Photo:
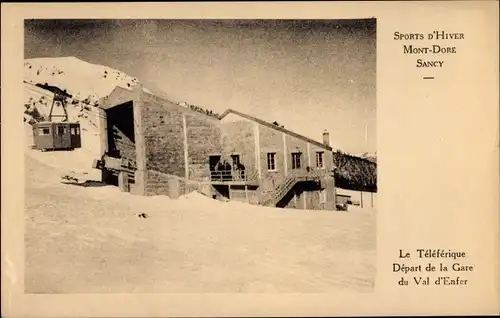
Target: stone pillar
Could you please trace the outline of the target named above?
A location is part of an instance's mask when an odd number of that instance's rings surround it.
[[[286,140],[286,136],[285,132],[282,132],[283,146],[283,160],[284,176],[286,177],[288,174],[288,150]]]
[[[142,100],[142,85],[137,85],[134,90],[133,95],[133,106],[134,128],[134,133],[136,153],[136,170],[134,178],[135,180],[134,193],[138,195],[146,195],[147,179],[147,172],[145,134],[143,121],[144,103]]]
[[[334,178],[332,177],[326,177],[325,179],[326,187],[325,185],[326,198],[325,209],[328,210],[336,210],[336,194]]]
[[[180,180],[176,179],[178,178],[169,177],[167,183],[168,181],[168,196],[173,199],[176,199],[180,197],[181,193],[180,184]]]
[[[310,148],[310,144],[308,141],[307,146],[307,163],[308,167],[313,168],[311,165],[311,156],[310,151],[311,153]]]
[[[125,192],[130,192],[129,182],[129,178],[128,173],[121,171],[118,175],[118,184],[120,191]]]
[[[108,138],[107,117],[105,109],[97,108],[97,110],[99,118],[99,125],[100,147],[100,152],[101,156],[105,154],[108,150]],[[107,184],[110,182],[109,180],[111,176],[110,172],[103,169],[101,171],[101,180],[102,182]]]
[[[134,181],[133,194],[138,195],[145,195],[147,194],[145,181],[147,178],[147,171],[143,170],[136,170],[134,174]]]
[[[99,124],[100,144],[100,149],[101,155],[108,151],[108,134],[107,119],[107,115],[105,110],[100,108],[97,108],[97,110],[99,118]]]
[[[259,125],[258,123],[254,123],[254,138],[255,148],[254,153],[255,151],[255,166],[257,170],[258,175],[258,179],[261,180],[262,179],[261,172],[261,161],[260,156],[261,152],[260,145],[260,130]]]

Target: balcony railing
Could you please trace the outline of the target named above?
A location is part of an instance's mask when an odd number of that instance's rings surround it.
[[[218,171],[210,171],[210,177],[211,181],[226,182],[232,182],[237,181],[242,182],[249,181],[253,181],[257,180],[257,172],[252,170],[220,170]]]
[[[255,170],[220,170],[210,171],[210,180],[220,182],[233,182],[237,181],[241,182],[248,181],[254,181],[258,180],[258,172]],[[293,176],[300,181],[316,181],[324,177],[327,173],[326,169],[305,168],[303,169],[291,170],[288,172],[288,176]]]

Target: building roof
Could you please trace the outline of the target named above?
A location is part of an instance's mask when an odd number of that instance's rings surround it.
[[[291,136],[302,140],[329,151],[333,150],[331,146],[324,145],[324,144],[276,125],[257,118],[232,109],[228,109],[217,118],[219,121],[229,114],[234,114],[270,128],[287,134]],[[117,86],[108,97],[101,100],[99,104],[100,108],[107,109],[111,108],[129,100],[133,99],[131,90]],[[181,106],[174,103],[165,98],[159,96],[153,93],[141,91],[141,94],[151,96],[159,100],[168,102],[178,107],[184,111],[196,113],[200,113],[185,107]],[[213,116],[212,119],[216,119]],[[206,115],[208,117],[212,117],[207,115]]]
[[[164,97],[141,88],[139,95],[135,95],[137,91],[126,88],[120,86],[116,86],[111,93],[107,96],[99,100],[99,108],[106,110],[117,106],[127,102],[133,101],[135,97],[143,100],[147,100],[154,101],[161,104],[165,107],[168,105],[184,113],[189,113],[195,116],[202,116],[208,120],[217,121],[220,119],[216,117],[209,115],[204,112],[196,111],[188,107],[179,105],[176,103]]]
[[[257,122],[257,123],[278,131],[283,132],[289,135],[294,137],[305,141],[310,143],[314,145],[325,149],[332,152],[332,147],[324,145],[323,143],[314,140],[286,129],[276,125],[257,118],[240,112],[232,109],[228,109],[218,117],[222,119],[229,114],[234,114],[252,121]]]

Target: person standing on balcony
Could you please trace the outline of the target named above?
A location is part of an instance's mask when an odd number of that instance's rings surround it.
[[[232,179],[231,174],[231,166],[228,161],[224,160],[223,165],[222,172],[223,176],[223,180],[228,181],[230,181]]]
[[[238,172],[239,170],[239,177],[242,179],[240,180],[245,180],[245,166],[239,162],[238,161],[237,168]]]
[[[224,170],[224,166],[222,162],[222,160],[219,160],[215,167],[215,171],[214,178],[217,180],[222,181],[223,179]]]

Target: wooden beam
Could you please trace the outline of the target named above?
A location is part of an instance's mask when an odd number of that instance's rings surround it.
[[[134,174],[135,183],[134,188],[134,192],[139,195],[145,195],[148,181],[148,175],[146,170],[147,164],[145,130],[143,115],[143,113],[148,111],[142,99],[142,85],[138,84],[135,88],[133,92],[132,100],[134,128],[134,134],[136,154],[136,170]]]
[[[284,172],[284,173],[285,178],[288,174],[288,153],[287,149],[286,136],[285,132],[282,132],[283,144],[283,148]]]
[[[254,127],[255,147],[255,157],[256,165],[255,165],[257,169],[259,181],[261,178],[261,169],[260,150],[261,152],[260,145],[260,134],[259,125],[258,123],[254,123]]]
[[[310,143],[307,143],[307,158],[308,166],[312,168],[311,165],[310,147]]]
[[[107,152],[108,150],[108,133],[107,120],[107,116],[106,111],[102,110],[104,109],[97,108],[97,110],[99,118],[99,127],[100,137],[101,155]]]

